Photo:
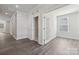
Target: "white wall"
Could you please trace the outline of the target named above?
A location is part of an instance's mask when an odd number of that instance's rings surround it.
[[[32,39],[32,18],[33,20],[31,13],[26,13],[28,14],[27,18],[28,17],[27,21],[28,19],[28,23],[27,30],[28,28],[27,34],[28,32],[28,37],[31,41]]]
[[[51,20],[53,19],[56,20],[55,24],[56,22],[56,32],[57,32],[57,16],[65,15],[66,14],[73,13],[79,11],[79,6],[77,5],[69,5],[64,7],[63,7],[54,11],[52,11],[50,12],[53,18]],[[77,29],[76,30],[72,28],[77,28],[78,26],[79,25],[78,22],[78,13],[76,16],[73,14],[71,15],[73,16],[69,17],[74,19],[70,20],[72,26],[73,27],[69,29],[73,29],[69,31],[72,33],[68,34],[64,33],[61,35],[58,33],[57,34],[57,36],[63,36],[69,38],[71,37],[72,38],[71,36],[73,36],[73,38],[76,38],[74,39],[78,38],[78,34],[79,36],[78,32],[74,32],[79,30]],[[52,26],[51,24],[51,29],[53,29]],[[76,20],[74,20],[75,17]],[[77,22],[77,24],[74,23]],[[76,25],[77,25],[77,26],[76,27]],[[76,34],[77,35],[75,35],[75,34]],[[74,35],[73,35],[73,34],[74,34]]]
[[[63,17],[64,16],[69,18],[69,32],[63,32],[59,31],[59,28],[58,31],[57,35],[63,37],[75,39],[79,39],[79,12],[75,12],[73,13],[72,13],[60,16],[58,17]],[[59,24],[58,23],[58,25],[59,25]]]
[[[19,11],[17,11],[17,39],[30,38],[28,37],[30,33],[31,32],[27,32],[30,30],[29,27],[31,24],[29,24],[29,21],[27,15],[28,17],[27,13]]]
[[[6,21],[6,33],[10,33],[10,21]]]
[[[10,23],[10,33],[16,40],[17,36],[17,30],[16,32],[17,29],[17,25],[16,23],[17,19],[16,20],[17,15],[16,17],[17,13],[14,13],[11,18]]]
[[[10,34],[17,40],[27,38],[31,39],[32,33],[32,28],[31,24],[33,24],[31,22],[32,20],[27,19],[30,18],[28,13],[21,11],[17,11],[16,14],[15,12],[11,18],[10,23]]]
[[[53,17],[53,16],[50,12],[45,15],[46,21],[46,38],[45,43],[47,43],[56,37],[56,21]]]

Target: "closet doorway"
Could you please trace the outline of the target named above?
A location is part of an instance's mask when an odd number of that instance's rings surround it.
[[[40,23],[38,21],[39,17],[37,15],[35,18],[34,16],[35,28],[35,41],[39,42],[38,41],[38,37],[39,31],[38,33],[39,27],[38,23]]]

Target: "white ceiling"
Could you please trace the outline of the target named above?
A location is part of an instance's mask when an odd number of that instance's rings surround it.
[[[0,14],[3,15],[11,17],[13,13],[17,10],[23,11],[26,12],[31,11],[33,8],[38,7],[39,10],[44,11],[42,12],[47,11],[54,10],[61,7],[65,6],[67,4],[38,4],[40,5],[36,4],[18,4],[18,6],[20,7],[16,8],[16,6],[17,4],[0,4]],[[5,15],[6,11],[8,13],[9,14]],[[40,8],[41,9],[39,9],[39,8]]]
[[[36,9],[40,9],[38,10],[42,12],[42,13],[46,13],[57,9],[68,5],[69,4],[42,4]]]
[[[1,15],[5,15],[6,11],[8,14],[5,16],[10,16],[8,17],[12,16],[13,13],[17,10],[23,11],[26,12],[30,11],[31,9],[37,6],[37,4],[18,4],[18,6],[20,7],[16,8],[16,6],[17,4],[0,4],[0,13]]]

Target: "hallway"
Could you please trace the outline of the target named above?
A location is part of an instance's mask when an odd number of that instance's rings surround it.
[[[74,55],[72,54],[76,55],[74,54],[78,55],[79,53],[79,41],[77,40],[63,38],[57,37],[47,44],[43,46],[42,46],[38,44],[37,43],[37,42],[29,40],[29,39],[16,40],[8,34],[6,34],[0,33],[0,55],[56,55],[54,54],[59,55]]]

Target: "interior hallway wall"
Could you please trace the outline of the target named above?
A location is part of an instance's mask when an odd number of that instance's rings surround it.
[[[0,32],[0,33],[5,32],[6,32],[6,22],[2,20],[0,20],[0,24],[3,25],[3,29],[2,27],[1,25]]]
[[[21,11],[17,11],[17,39],[30,38],[27,36],[31,33],[28,32],[29,28],[29,24],[30,26],[27,13]]]
[[[9,33],[10,33],[9,28],[10,30],[9,25],[10,17],[7,17],[0,14],[0,23],[3,23],[4,25],[4,29],[1,29],[0,32]]]
[[[10,33],[10,21],[6,21],[6,33]]]
[[[28,21],[29,15],[28,17],[29,14],[22,11],[16,11],[16,14],[15,12],[11,18],[10,23],[10,34],[17,40],[27,38],[31,39],[31,34],[30,36],[31,32],[31,26],[30,28],[31,24],[29,19]]]
[[[17,22],[16,16],[17,18],[17,13],[14,13],[11,18],[10,23],[10,33],[16,40],[17,36],[17,30],[16,32],[17,28],[17,25],[16,20]]]

